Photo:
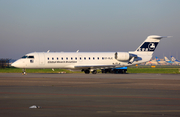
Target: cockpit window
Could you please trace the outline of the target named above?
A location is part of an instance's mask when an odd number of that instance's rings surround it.
[[[28,56],[28,58],[34,58],[34,56]]]
[[[23,58],[34,58],[34,56],[28,56],[24,55],[26,56],[20,57]]]
[[[29,56],[24,55],[26,56],[20,57],[23,58],[27,58]]]

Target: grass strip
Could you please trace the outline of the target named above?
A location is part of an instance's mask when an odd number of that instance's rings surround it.
[[[151,73],[166,74],[180,74],[180,68],[134,68],[128,67],[127,72],[128,73]],[[54,69],[54,71],[51,69],[26,69],[26,72],[29,73],[85,73],[80,71],[81,70],[77,71],[72,71],[65,69]],[[0,69],[0,73],[22,73],[22,69],[16,68],[7,68],[3,69]]]
[[[29,73],[82,73],[79,71],[72,71],[65,69],[54,69],[54,71],[51,69],[26,69],[26,72]],[[0,73],[22,73],[22,69],[18,68],[7,68],[3,69],[0,69]]]
[[[127,73],[152,73],[167,74],[180,74],[180,68],[128,68]]]

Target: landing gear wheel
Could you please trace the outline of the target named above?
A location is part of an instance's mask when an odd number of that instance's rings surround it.
[[[27,69],[23,69],[22,75],[27,75],[26,70]]]
[[[100,70],[103,72],[101,73],[105,73],[105,70],[104,69]]]
[[[97,70],[93,70],[92,73],[92,74],[96,74],[97,72]]]
[[[91,72],[88,70],[83,71],[86,73],[84,74],[89,74]]]

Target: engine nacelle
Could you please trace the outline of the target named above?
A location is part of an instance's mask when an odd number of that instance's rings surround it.
[[[130,57],[131,57],[129,53],[125,52],[116,52],[115,55],[115,59],[116,59],[120,61],[129,61]]]

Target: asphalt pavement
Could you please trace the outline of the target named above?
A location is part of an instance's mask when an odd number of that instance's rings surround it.
[[[26,75],[22,75],[18,73],[0,73],[0,116],[5,117],[10,117],[15,116],[22,117],[26,116],[27,117],[54,117],[58,116],[67,117],[112,117],[120,116],[125,117],[137,117],[144,116],[149,117],[153,116],[158,117],[171,117],[175,116],[176,117],[180,116],[180,75],[173,74],[53,74],[29,73]],[[37,107],[39,108],[30,108],[31,106]]]

